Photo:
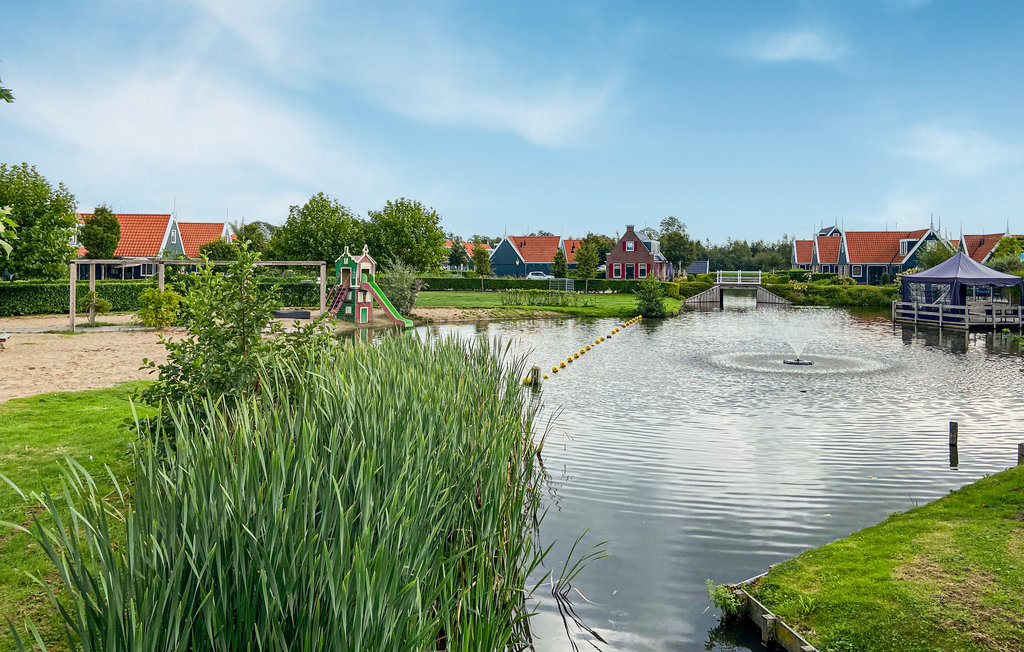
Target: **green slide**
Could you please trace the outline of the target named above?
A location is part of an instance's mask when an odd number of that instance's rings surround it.
[[[371,276],[364,274],[361,277],[361,289],[368,291],[384,310],[388,317],[397,323],[403,325],[407,328],[413,328],[413,322],[401,316],[390,301],[384,294]]]

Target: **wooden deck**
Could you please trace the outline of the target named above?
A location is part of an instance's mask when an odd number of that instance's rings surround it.
[[[895,323],[909,323],[919,325],[929,325],[945,328],[968,330],[998,330],[1002,328],[1020,328],[1024,321],[1024,306],[1005,303],[972,303],[962,306],[943,304],[925,304],[910,302],[894,301],[892,307],[892,318]]]

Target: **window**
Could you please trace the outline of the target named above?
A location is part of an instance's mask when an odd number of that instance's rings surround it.
[[[635,242],[633,241],[627,241],[625,244],[625,250],[628,251],[634,251],[635,249]]]
[[[914,240],[910,239],[904,239],[900,241],[900,253],[905,256],[911,248],[913,244]]]
[[[647,263],[640,263],[638,267],[638,278],[645,278],[647,275]]]
[[[171,230],[170,237],[170,241],[173,245],[177,243],[177,235],[176,230],[172,228]]]
[[[613,268],[613,278],[621,278],[622,274],[622,267],[621,263],[614,263]]]
[[[851,275],[855,277],[862,277],[863,273],[862,265],[852,265],[852,271]]]

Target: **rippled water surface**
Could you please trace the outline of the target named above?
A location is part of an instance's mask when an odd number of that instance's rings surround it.
[[[547,564],[559,570],[568,545],[585,529],[587,542],[605,541],[609,557],[590,563],[575,583],[578,612],[615,650],[761,650],[756,637],[746,631],[716,630],[716,612],[708,607],[704,579],[733,583],[763,572],[768,566],[877,522],[888,515],[937,498],[952,489],[1015,464],[1017,441],[1024,441],[1019,399],[1024,382],[1014,344],[1002,334],[919,333],[835,310],[794,310],[785,312],[735,311],[685,314],[680,318],[629,326],[545,382],[541,426],[558,411],[543,456],[552,478],[541,535],[546,542],[558,541]],[[506,338],[544,370],[619,324],[614,320],[496,323],[433,329]],[[541,652],[568,649],[561,619],[548,597],[535,623]],[[951,468],[947,439],[949,420],[960,421],[958,468]],[[794,355],[788,340],[807,338],[800,357],[816,362],[812,367],[787,367],[780,362]]]

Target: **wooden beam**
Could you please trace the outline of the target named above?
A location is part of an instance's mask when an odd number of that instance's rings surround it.
[[[135,265],[161,263],[168,265],[192,265],[201,266],[207,263],[201,259],[143,259],[75,259],[70,262],[81,264],[91,263],[115,265]],[[310,261],[255,261],[254,264],[258,266],[310,266],[314,267],[328,264],[328,261]],[[229,265],[236,261],[219,261],[215,260],[208,263],[218,265]]]
[[[320,289],[320,314],[322,315],[326,309],[326,282],[327,266],[326,262],[322,262],[320,266],[319,291]]]
[[[158,270],[158,284],[159,292],[162,293],[164,292],[165,278],[165,267],[163,262],[157,262]]]
[[[72,332],[75,332],[76,325],[75,324],[76,293],[77,273],[77,264],[74,262],[70,262],[69,271],[69,313],[70,325]]]

